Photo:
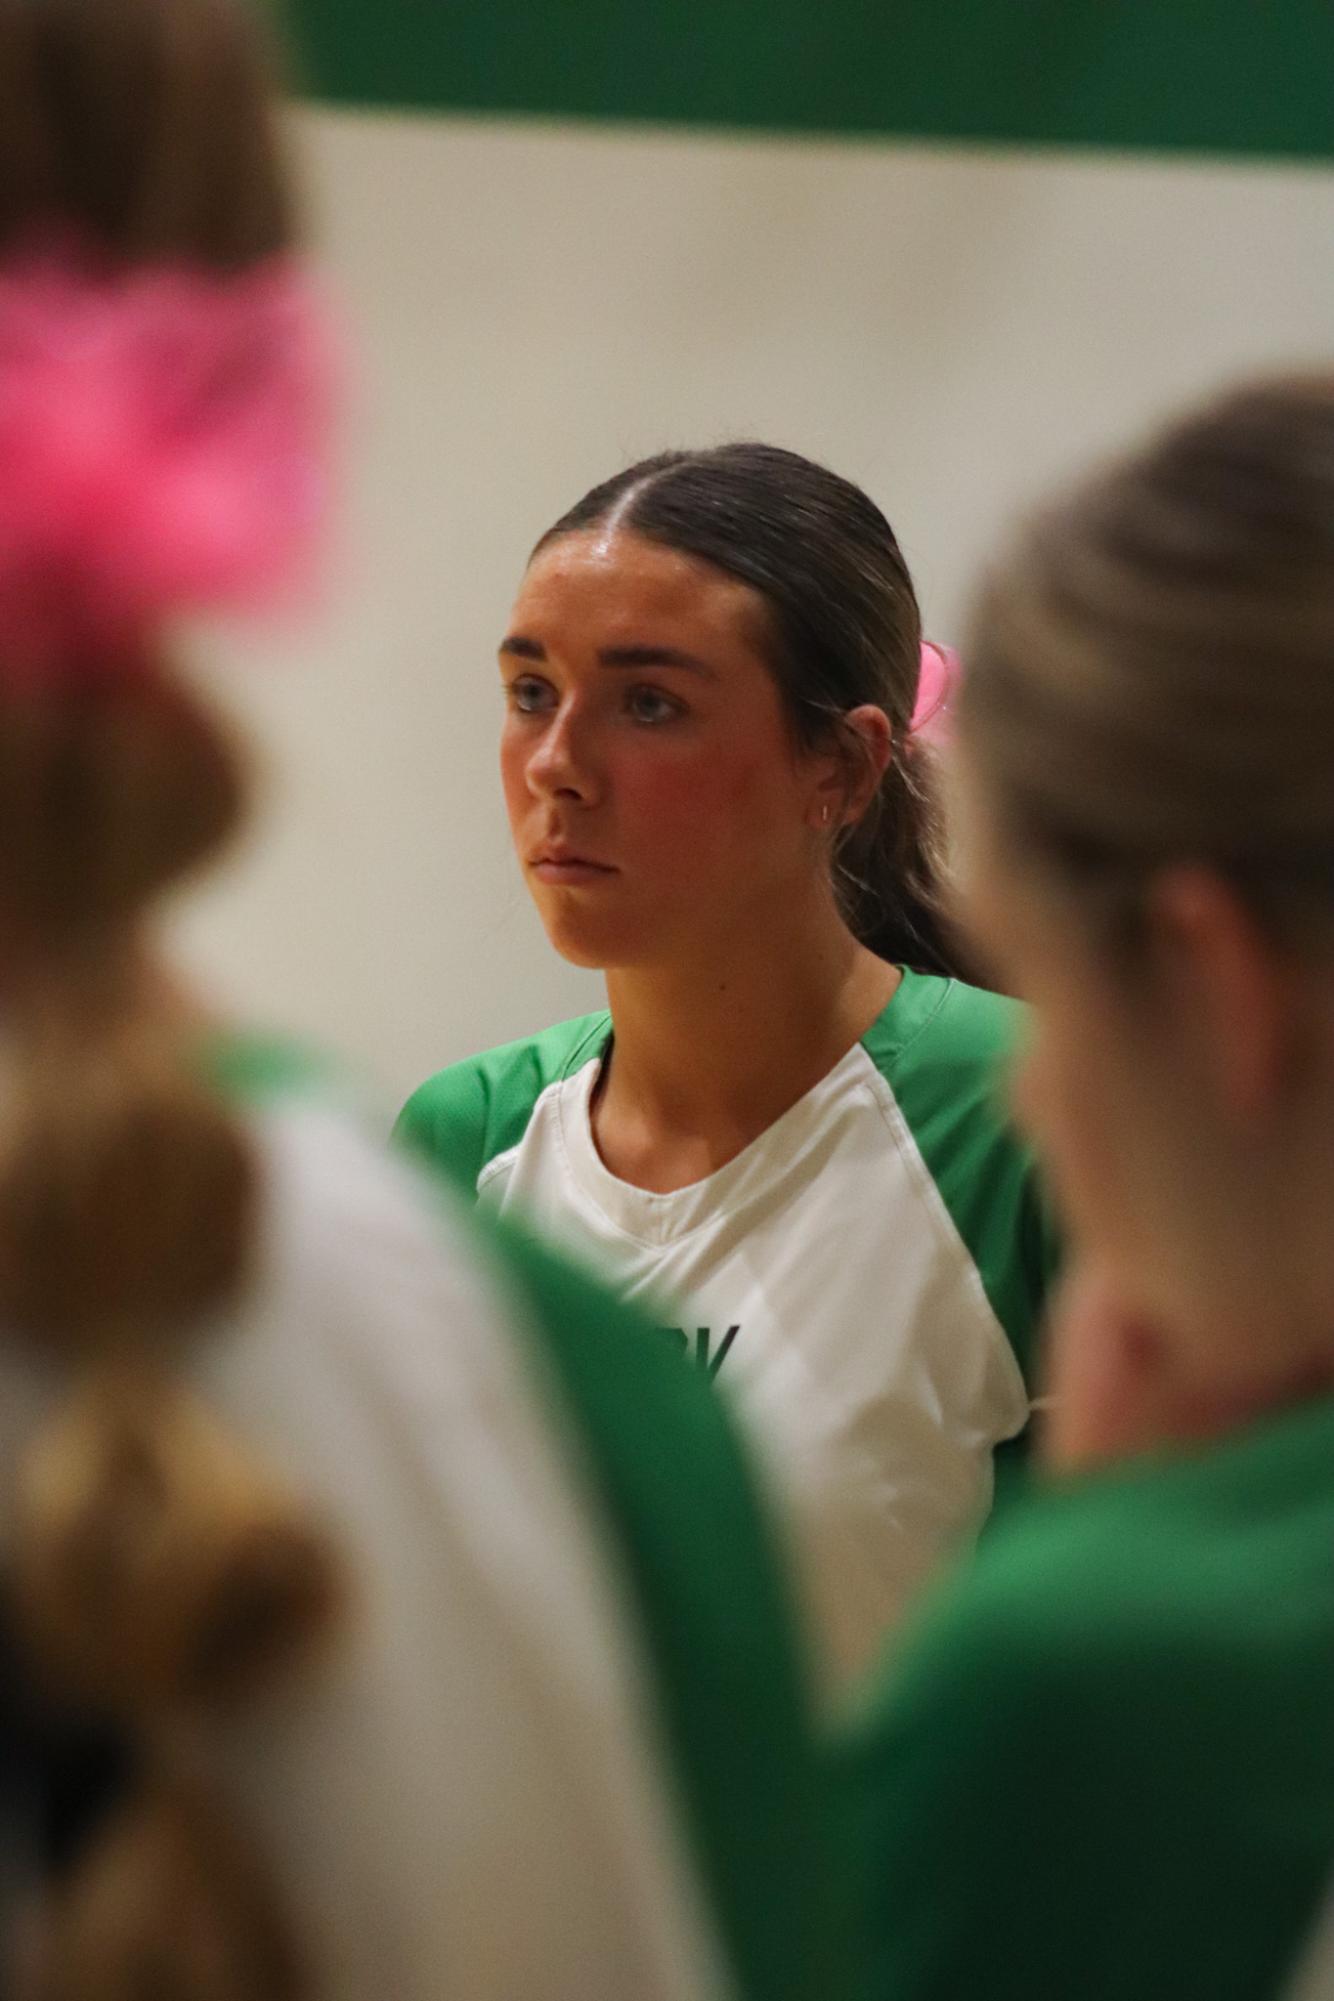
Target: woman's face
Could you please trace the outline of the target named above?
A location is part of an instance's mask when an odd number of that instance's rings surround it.
[[[599,528],[568,534],[538,553],[524,578],[499,656],[507,705],[500,751],[506,803],[518,858],[551,941],[567,959],[590,968],[722,964],[738,938],[783,915],[821,866],[819,785],[833,762],[799,753],[762,651],[765,611],[758,594],[711,565],[624,531]]]

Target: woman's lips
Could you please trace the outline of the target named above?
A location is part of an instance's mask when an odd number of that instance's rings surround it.
[[[577,855],[558,853],[542,853],[531,864],[532,874],[545,883],[561,886],[582,886],[605,880],[617,873],[615,868]]]

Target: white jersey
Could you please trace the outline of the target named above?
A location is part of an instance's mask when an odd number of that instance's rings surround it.
[[[831,1686],[865,1666],[941,1555],[979,1527],[991,1502],[993,1449],[1022,1430],[1030,1408],[1018,1354],[1026,1356],[1046,1277],[1046,1250],[1028,1162],[999,1113],[1000,1066],[1013,1035],[1014,1006],[958,983],[908,973],[878,1022],[835,1068],[737,1158],[702,1181],[670,1193],[647,1192],[615,1178],[598,1157],[589,1106],[611,1031],[607,1015],[590,1017],[443,1072],[411,1100],[400,1129],[474,1188],[482,1206],[519,1215],[589,1260],[730,1391],[765,1459],[788,1522]]]
[[[735,1992],[678,1814],[677,1775],[667,1769],[652,1666],[592,1479],[537,1366],[542,1331],[499,1256],[405,1162],[387,1158],[339,1116],[298,1099],[251,1118],[265,1192],[262,1235],[245,1305],[185,1354],[183,1372],[214,1412],[291,1481],[336,1535],[352,1567],[355,1607],[327,1661],[235,1724],[219,1749],[219,1780],[268,1859],[326,2001],[434,2001],[451,1994],[477,2001],[588,2001],[592,1995],[688,2001]],[[65,1381],[0,1345],[0,1467],[11,1469]],[[0,1488],[0,1536],[9,1498]]]

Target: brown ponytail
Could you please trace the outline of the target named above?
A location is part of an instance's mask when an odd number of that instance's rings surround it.
[[[8,1138],[0,1159],[0,1316],[17,1338],[62,1360],[71,1390],[18,1465],[10,1546],[11,1608],[35,1674],[54,1697],[115,1720],[141,1738],[151,1779],[62,1894],[50,1952],[101,1968],[95,1989],[54,1979],[49,1994],[136,1994],[150,1964],[195,1968],[202,1940],[216,1935],[239,1974],[237,1986],[171,1986],[173,1994],[288,1994],[291,1984],[256,1988],[250,1945],[275,1927],[241,1840],[180,1770],[171,1749],[295,1660],[328,1625],[338,1600],[335,1557],[293,1497],[242,1453],[174,1378],[178,1348],[244,1285],[258,1189],[247,1141],[192,1062],[188,1029],[147,976],[141,932],[148,902],[218,843],[238,815],[242,786],[226,742],[185,692],[147,670],[90,698],[81,693],[0,696],[0,820],[7,834],[0,874],[12,923]],[[108,1889],[132,1876],[141,1884],[132,1921]],[[288,1966],[290,1954],[255,1945],[265,1964]],[[165,1881],[151,1887],[154,1858],[170,1863]],[[228,1906],[206,1922],[203,1913],[216,1892]]]
[[[160,1019],[138,935],[142,914],[153,898],[220,845],[240,817],[243,789],[237,756],[199,703],[157,673],[141,667],[132,678],[90,690],[65,687],[0,690],[0,906],[12,1051],[5,1147],[0,1153],[0,1309],[13,1328],[69,1353],[96,1352],[121,1327],[134,1329],[137,1342],[168,1335],[228,1295],[240,1279],[253,1195],[251,1163],[213,1097],[181,1062],[180,1028]]]
[[[182,1351],[244,1291],[254,1236],[260,1177],[244,1132],[205,1081],[193,1028],[155,973],[149,934],[156,900],[216,853],[242,819],[245,779],[228,734],[158,658],[71,659],[38,686],[0,667],[0,961],[8,1014],[0,1177],[0,1325],[62,1369],[69,1388],[14,1470],[6,1578],[8,1612],[31,1679],[54,1702],[113,1724],[134,1744],[141,1782],[49,1898],[34,2001],[288,2001],[300,1992],[300,1965],[259,1861],[202,1780],[210,1721],[298,1662],[332,1623],[340,1599],[337,1557],[296,1498],[234,1443],[178,1380]],[[127,265],[166,258],[224,270],[254,264],[290,246],[291,216],[264,47],[245,0],[0,0],[0,256],[52,227]]]
[[[298,2001],[304,1990],[303,1971],[270,1886],[247,1845],[217,1809],[207,1789],[176,1775],[155,1779],[106,1834],[73,1887],[58,1891],[53,1900],[48,1941],[26,2001],[177,2001],[177,1997],[201,1997],[201,2001]]]
[[[891,763],[865,816],[844,835],[834,853],[835,878],[851,930],[858,939],[884,960],[951,977],[963,969],[963,950],[945,910],[945,837],[934,751],[910,728],[895,744]]]
[[[71,230],[128,265],[183,257],[221,269],[245,267],[291,247],[295,210],[283,156],[269,45],[261,17],[263,0],[0,0],[0,255],[44,227]]]

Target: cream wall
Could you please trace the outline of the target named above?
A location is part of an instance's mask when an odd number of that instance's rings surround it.
[[[762,141],[317,113],[300,125],[329,273],[349,323],[356,362],[347,505],[321,627],[295,644],[219,647],[219,684],[263,746],[264,809],[247,850],[191,902],[178,933],[190,964],[229,1005],[344,1052],[390,1104],[440,1063],[597,1003],[598,984],[551,957],[511,864],[493,764],[499,706],[493,652],[527,548],[560,509],[626,460],[666,445],[757,434],[824,458],[871,489],[901,533],[936,636],[956,635],[969,578],[1014,503],[1175,401],[1246,367],[1334,352],[1334,174],[1319,170],[878,145]]]

